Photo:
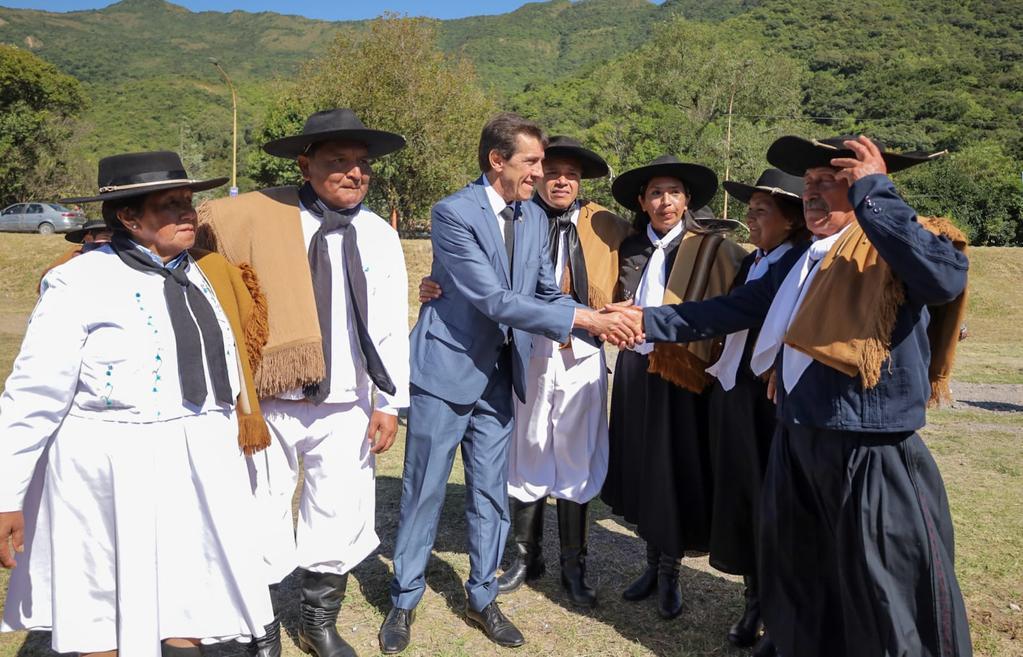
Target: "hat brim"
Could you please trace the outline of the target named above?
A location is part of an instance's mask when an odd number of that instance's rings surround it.
[[[689,163],[662,163],[643,166],[624,172],[616,178],[612,184],[612,194],[618,203],[632,211],[642,211],[638,199],[642,187],[651,179],[664,176],[676,178],[682,181],[690,195],[688,208],[701,208],[711,201],[716,193],[718,186],[716,174],[710,169],[701,165]]]
[[[226,184],[229,179],[225,177],[201,180],[162,182],[134,186],[129,189],[121,189],[88,197],[60,198],[59,203],[81,203],[102,202],[140,196],[159,191],[180,188],[187,188],[195,192],[206,191]]]
[[[735,181],[725,181],[721,185],[729,195],[744,203],[748,203],[754,193],[759,192],[769,193],[779,201],[802,205],[802,197],[792,192],[776,187],[771,187],[751,185],[746,184]]]
[[[577,160],[581,165],[581,178],[586,179],[594,179],[608,177],[610,169],[605,160],[596,153],[583,147],[569,146],[550,146],[545,149],[545,158],[563,158]]]
[[[385,131],[366,129],[341,129],[311,134],[302,134],[282,138],[268,142],[263,145],[263,150],[270,155],[288,159],[295,159],[306,151],[311,144],[326,141],[347,141],[361,143],[366,146],[369,157],[380,157],[400,150],[406,146],[406,139],[398,134]]]
[[[105,222],[101,221],[91,221],[80,228],[69,232],[65,234],[65,240],[69,242],[80,244],[84,242],[85,235],[89,232],[95,230],[109,230],[109,228]]]
[[[837,158],[856,158],[855,153],[849,149],[838,149],[823,143],[794,136],[786,136],[778,139],[770,147],[767,153],[767,161],[779,169],[791,175],[803,176],[808,169],[822,167],[833,167],[831,160]],[[901,154],[885,151],[882,155],[889,173],[894,173],[927,162],[945,153],[925,154]]]

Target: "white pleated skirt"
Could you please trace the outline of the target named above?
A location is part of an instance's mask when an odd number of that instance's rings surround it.
[[[265,567],[254,529],[259,523],[243,456],[238,447],[235,415],[214,412],[155,423],[131,424],[68,416],[50,444],[46,462],[38,468],[26,501],[26,549],[12,572],[1,630],[52,630],[52,648],[59,652],[90,652],[119,649],[122,655],[159,657],[161,640],[174,637],[202,639],[204,643],[231,640],[246,641],[263,633],[272,616]]]

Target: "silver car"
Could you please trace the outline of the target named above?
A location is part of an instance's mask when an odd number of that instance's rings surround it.
[[[0,231],[11,232],[36,232],[40,234],[51,234],[57,232],[63,233],[81,228],[85,224],[86,220],[85,214],[78,210],[72,210],[60,204],[52,203],[33,202],[10,205],[0,213]]]

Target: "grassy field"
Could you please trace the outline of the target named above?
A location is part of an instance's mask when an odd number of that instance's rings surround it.
[[[653,602],[626,603],[619,593],[643,567],[643,544],[630,529],[597,502],[591,537],[590,578],[600,592],[600,606],[584,613],[570,607],[561,594],[557,576],[556,520],[553,505],[547,508],[545,547],[550,573],[536,585],[502,598],[502,608],[526,634],[528,644],[515,655],[742,655],[723,640],[726,629],[741,608],[741,582],[710,569],[705,558],[689,558],[684,561],[683,583],[686,605],[682,616],[671,622],[660,621]],[[924,435],[945,476],[957,533],[957,569],[968,606],[976,654],[992,657],[1023,656],[1023,442],[1023,399],[995,411],[963,404],[933,412]],[[1023,249],[977,249],[973,251],[969,334],[960,351],[956,380],[978,383],[1023,383],[1023,349],[1019,348],[1023,313]],[[429,588],[419,610],[408,655],[444,655],[459,656],[505,654],[462,620],[465,599],[462,584],[469,568],[465,548],[464,489],[460,462],[455,463],[435,554],[427,574]],[[380,550],[357,568],[338,625],[343,635],[362,654],[376,654],[376,632],[389,606],[387,590],[399,498],[403,440],[378,461],[378,531],[383,542]],[[67,245],[58,237],[0,235],[0,372],[6,373],[18,347],[40,270]],[[50,655],[47,635],[0,635],[0,657]],[[429,242],[406,241],[405,251],[413,286],[429,267]],[[295,636],[297,601],[284,621],[289,637]],[[244,652],[230,645],[209,652],[216,655],[240,655]],[[296,657],[301,654],[291,638],[285,638],[285,655]],[[0,573],[0,588],[7,578]]]

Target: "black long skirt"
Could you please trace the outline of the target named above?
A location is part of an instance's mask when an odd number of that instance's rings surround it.
[[[775,425],[776,406],[767,398],[767,384],[760,379],[740,372],[732,389],[726,392],[717,381],[711,388],[709,406],[709,432],[714,486],[710,540],[710,564],[718,570],[736,575],[755,576],[757,531],[761,488]]]
[[[707,552],[709,544],[712,484],[707,436],[708,395],[691,393],[647,372],[649,358],[624,349],[618,356],[613,383],[610,422],[608,474],[600,497],[615,513],[636,526],[639,535],[667,555],[680,558],[687,552]]]
[[[943,482],[934,460],[916,433],[882,434],[817,429],[781,423],[776,432],[762,493],[760,561],[761,567],[761,604],[765,622],[780,653],[786,657],[970,657],[972,650],[962,596],[955,576],[953,527]]]

